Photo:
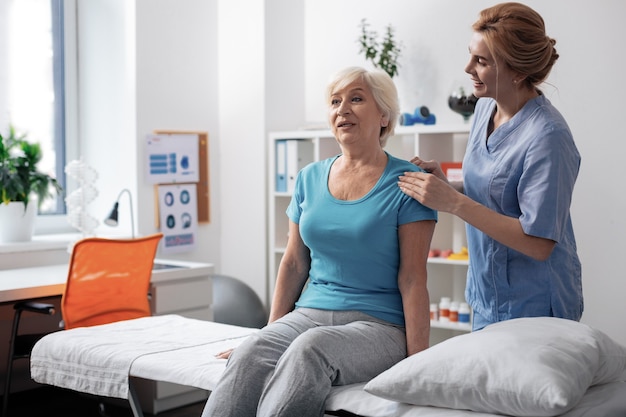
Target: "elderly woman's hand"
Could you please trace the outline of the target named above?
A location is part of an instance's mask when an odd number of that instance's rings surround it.
[[[214,356],[219,359],[228,359],[232,353],[234,349],[232,348],[225,351],[218,353],[218,354]]]

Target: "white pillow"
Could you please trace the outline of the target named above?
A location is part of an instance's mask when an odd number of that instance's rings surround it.
[[[515,319],[493,324],[479,331],[451,338],[405,359],[369,382],[364,389],[368,392],[386,399],[407,403],[519,416],[555,416],[563,413],[575,406],[590,386],[618,380],[626,367],[626,349],[600,331],[575,321],[546,317]]]

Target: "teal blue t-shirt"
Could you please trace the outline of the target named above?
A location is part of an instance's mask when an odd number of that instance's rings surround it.
[[[397,184],[399,176],[408,171],[416,171],[420,169],[409,162],[388,155],[388,163],[382,176],[370,192],[360,199],[351,201],[338,200],[331,195],[327,187],[330,168],[338,156],[310,164],[299,172],[293,196],[287,211],[288,218],[299,225],[301,237],[310,251],[311,261],[308,284],[297,302],[295,307],[302,307],[343,311],[348,310],[359,311],[398,325],[404,325],[402,301],[398,286],[399,252],[398,227],[403,224],[424,220],[437,220],[437,213],[402,193]]]

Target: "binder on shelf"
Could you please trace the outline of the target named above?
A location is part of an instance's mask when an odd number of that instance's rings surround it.
[[[314,160],[313,142],[305,139],[288,139],[286,142],[286,157],[287,181],[286,190],[290,193],[294,191],[295,187],[296,178],[299,171]]]
[[[287,192],[287,182],[286,161],[287,163],[286,154],[286,140],[277,140],[275,146],[275,158],[276,177],[275,190],[277,192]]]

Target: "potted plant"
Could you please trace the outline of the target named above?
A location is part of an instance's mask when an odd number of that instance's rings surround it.
[[[366,60],[370,60],[375,67],[384,70],[392,78],[398,74],[398,60],[401,54],[401,44],[395,39],[393,27],[389,24],[386,28],[386,31],[381,43],[377,40],[378,36],[377,32],[369,29],[369,24],[366,19],[362,19],[360,24],[361,32],[358,42],[361,46],[360,52],[364,53]]]
[[[32,224],[37,209],[47,197],[51,196],[53,192],[60,193],[62,189],[56,179],[38,169],[38,164],[42,158],[42,152],[39,144],[29,142],[26,138],[27,134],[18,134],[11,124],[6,135],[0,135],[0,241],[6,242],[30,240],[32,233]]]

